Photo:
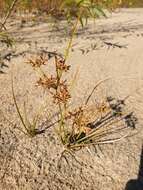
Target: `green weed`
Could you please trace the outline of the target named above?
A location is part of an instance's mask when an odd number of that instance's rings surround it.
[[[39,117],[37,114],[34,118],[32,122],[28,119],[27,114],[26,108],[26,104],[24,101],[24,117],[22,114],[18,105],[14,91],[14,87],[13,80],[12,81],[12,93],[14,102],[16,109],[17,112],[21,122],[23,126],[23,129],[20,129],[23,133],[30,137],[32,137],[37,136],[35,135],[42,133],[37,129],[38,125],[38,121]]]

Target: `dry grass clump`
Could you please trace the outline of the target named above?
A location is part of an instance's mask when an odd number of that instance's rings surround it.
[[[56,128],[57,134],[59,135],[60,139],[66,150],[77,150],[85,146],[102,144],[111,143],[121,140],[129,135],[130,129],[134,129],[137,123],[137,118],[135,117],[133,112],[129,112],[125,110],[126,103],[125,105],[126,98],[122,100],[117,100],[111,97],[107,97],[106,99],[101,102],[97,102],[94,104],[89,103],[94,91],[103,81],[97,84],[87,98],[84,104],[74,109],[70,106],[71,95],[69,91],[69,84],[66,78],[66,73],[70,70],[70,65],[67,65],[65,59],[55,55],[53,63],[49,63],[47,59],[41,57],[34,60],[30,59],[28,62],[36,71],[40,72],[40,77],[37,82],[37,85],[43,88],[48,91],[53,100],[53,104],[57,107],[59,111],[58,120],[58,128]],[[54,73],[47,73],[43,71],[43,66],[47,68],[49,64],[53,64],[55,71]]]

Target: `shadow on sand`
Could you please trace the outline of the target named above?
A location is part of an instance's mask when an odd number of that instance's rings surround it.
[[[135,179],[132,179],[127,182],[125,190],[143,190],[143,146],[142,144],[142,149],[140,159],[140,164],[139,168],[138,177],[135,181]]]

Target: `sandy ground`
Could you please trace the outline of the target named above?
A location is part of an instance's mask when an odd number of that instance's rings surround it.
[[[45,133],[30,139],[18,130],[18,127],[22,127],[16,112],[12,98],[11,87],[11,73],[13,73],[16,98],[21,108],[25,100],[27,103],[28,114],[30,118],[36,113],[41,104],[44,105],[42,117],[39,125],[42,129],[50,124],[49,117],[55,113],[51,102],[43,92],[35,87],[36,77],[31,67],[25,63],[28,57],[41,51],[55,51],[63,53],[67,44],[69,29],[64,22],[60,22],[58,26],[51,23],[44,23],[40,22],[36,23],[30,22],[21,24],[20,20],[10,20],[7,26],[10,32],[16,40],[13,50],[9,49],[13,55],[10,62],[5,60],[6,66],[0,70],[5,73],[0,74],[0,174],[0,190],[67,190],[71,189],[78,190],[125,190],[138,189],[133,185],[129,187],[130,180],[137,180],[138,176],[143,139],[142,120],[143,72],[143,9],[124,9],[117,13],[109,15],[107,19],[101,19],[94,22],[90,21],[85,29],[79,29],[74,39],[72,50],[68,62],[72,66],[69,75],[70,80],[78,70],[77,80],[72,95],[74,104],[84,101],[90,91],[98,81],[106,78],[110,78],[109,82],[104,83],[99,91],[94,97],[111,95],[119,98],[123,98],[131,93],[131,96],[128,101],[129,108],[134,110],[139,120],[139,122],[136,135],[127,138],[115,144],[106,145],[98,147],[97,153],[92,147],[83,149],[75,153],[78,163],[70,154],[68,157],[69,165],[64,158],[60,168],[57,165],[63,148],[58,138],[55,134],[54,127],[47,129]],[[106,43],[118,44],[119,46],[114,48]],[[1,52],[6,52],[4,45],[1,45]],[[142,190],[143,186],[138,187]]]

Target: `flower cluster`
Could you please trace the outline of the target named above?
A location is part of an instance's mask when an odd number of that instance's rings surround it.
[[[37,85],[40,86],[42,86],[46,91],[46,89],[49,90],[50,94],[52,94],[54,101],[55,104],[61,103],[66,104],[71,97],[69,92],[68,89],[68,85],[65,83],[68,81],[64,80],[64,81],[62,80],[63,74],[69,70],[70,67],[71,66],[66,64],[64,59],[55,55],[55,60],[54,64],[55,64],[56,73],[53,77],[53,75],[48,75],[43,72],[42,71],[43,75],[41,76],[40,77],[38,81],[37,80]],[[48,61],[44,55],[38,56],[35,60],[31,59],[27,62],[33,66],[31,67],[38,68],[42,66],[40,65],[46,65]]]
[[[56,89],[57,87],[57,79],[51,75],[50,77],[44,76],[42,77],[44,78],[40,78],[37,82],[38,85],[43,87],[45,89],[52,89],[50,88]]]
[[[67,102],[71,97],[67,88],[67,85],[60,85],[59,90],[53,95],[54,101],[54,103],[62,103],[66,104]]]
[[[67,118],[71,120],[72,122],[72,124],[74,131],[75,134],[78,134],[82,132],[86,134],[88,134],[91,130],[90,126],[89,128],[88,125],[90,122],[91,117],[89,116],[88,111],[88,110],[83,107],[80,107],[72,111],[69,111]]]
[[[67,72],[70,68],[70,65],[66,65],[65,62],[65,60],[63,59],[58,59],[56,56],[55,58],[56,68],[61,71]]]
[[[34,68],[42,67],[40,66],[45,65],[48,63],[48,60],[46,56],[45,55],[41,55],[39,56],[34,59],[32,59],[32,58],[27,61],[28,64],[32,64],[30,65]]]

